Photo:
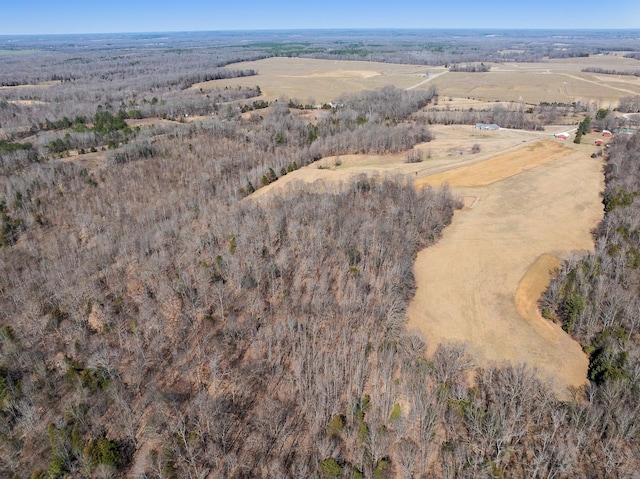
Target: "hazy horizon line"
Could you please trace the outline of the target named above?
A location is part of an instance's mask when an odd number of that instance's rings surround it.
[[[71,36],[94,35],[131,35],[154,34],[223,33],[268,32],[291,32],[344,31],[478,31],[507,32],[520,31],[524,32],[547,31],[565,31],[612,32],[640,32],[640,28],[624,28],[566,27],[559,28],[549,27],[532,27],[528,28],[516,27],[310,27],[308,28],[271,28],[237,29],[191,30],[155,30],[133,31],[91,32],[57,33],[24,33],[0,34],[0,38],[7,37],[50,36]]]

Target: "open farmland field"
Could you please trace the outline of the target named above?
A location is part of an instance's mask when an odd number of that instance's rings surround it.
[[[234,87],[238,85],[250,87],[259,84],[265,99],[270,101],[285,96],[305,102],[311,98],[316,103],[332,102],[343,93],[380,88],[387,85],[394,85],[400,88],[408,88],[427,80],[425,74],[429,69],[423,66],[354,61],[338,61],[279,57],[230,65],[229,68],[254,69],[258,71],[258,76],[223,80],[217,80],[195,84],[193,88],[205,90],[214,87]]]
[[[214,87],[251,87],[259,84],[267,101],[285,96],[303,101],[327,102],[335,100],[340,94],[393,85],[399,88],[426,88],[434,84],[442,96],[494,101],[521,101],[532,104],[547,102],[597,101],[605,106],[615,104],[620,97],[640,94],[640,77],[586,73],[582,69],[592,67],[621,71],[638,69],[635,60],[614,55],[562,60],[555,59],[542,63],[517,63],[491,64],[491,71],[486,73],[449,72],[446,68],[356,61],[338,61],[279,57],[230,65],[230,68],[248,68],[257,70],[257,76],[234,79],[216,80],[195,84],[192,88],[207,90]]]
[[[473,165],[455,169],[419,180],[419,184],[441,184],[444,179],[454,185],[454,192],[474,199],[473,206],[459,212],[439,243],[419,254],[416,264],[418,291],[409,311],[409,326],[422,330],[432,351],[443,341],[465,341],[480,366],[492,361],[526,362],[536,366],[545,377],[559,380],[555,390],[561,392],[565,386],[578,386],[585,383],[588,361],[578,344],[558,326],[541,317],[536,304],[537,299],[548,283],[550,269],[573,250],[594,248],[590,231],[602,217],[602,206],[599,194],[602,188],[601,161],[556,143],[544,142]]]
[[[622,80],[617,76],[612,77],[590,73],[584,73],[579,70],[560,71],[547,69],[535,70],[496,70],[486,73],[448,73],[433,81],[441,93],[455,97],[459,96],[498,101],[522,101],[535,104],[545,101],[570,103],[577,100],[584,101],[595,100],[606,106],[615,104],[620,97],[640,94],[640,79],[630,76]]]
[[[596,73],[582,72],[582,69],[592,67],[618,71],[637,71],[636,60],[613,55],[609,56],[602,55],[574,59],[550,60],[544,63],[514,63],[492,64],[490,73],[476,73],[453,72],[434,79],[433,83],[438,87],[440,93],[447,96],[496,101],[522,101],[526,103],[537,104],[541,102],[552,102],[595,101],[604,106],[614,105],[620,97],[640,94],[640,77],[628,75],[607,75]]]

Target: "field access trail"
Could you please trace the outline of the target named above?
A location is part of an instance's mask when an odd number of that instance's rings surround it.
[[[544,140],[477,163],[434,174],[417,180],[418,185],[449,183],[455,193],[464,196],[468,206],[459,211],[439,242],[419,253],[415,266],[417,293],[408,310],[409,329],[418,329],[424,334],[430,353],[446,340],[467,342],[469,351],[478,366],[505,361],[515,364],[525,362],[536,368],[560,396],[568,396],[568,387],[585,384],[588,361],[580,346],[557,325],[541,317],[537,308],[537,300],[549,281],[549,271],[573,250],[594,248],[590,231],[602,217],[601,192],[603,188],[602,161],[590,158],[582,144],[577,150],[562,143]]]
[[[446,70],[429,76],[425,79],[409,87],[405,88],[406,91],[414,90],[415,89],[434,80],[439,77],[447,73],[448,71]]]

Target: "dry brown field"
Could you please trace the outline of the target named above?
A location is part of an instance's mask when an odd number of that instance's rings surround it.
[[[551,102],[596,101],[604,107],[615,104],[622,96],[640,95],[640,77],[608,75],[581,72],[582,68],[595,67],[619,71],[634,71],[638,69],[636,60],[625,58],[621,54],[569,59],[555,59],[539,63],[507,63],[491,64],[491,71],[487,73],[450,73],[445,68],[356,61],[338,61],[280,57],[229,65],[230,68],[257,70],[258,76],[211,81],[197,84],[191,88],[234,87],[239,85],[251,87],[259,85],[263,92],[263,98],[270,100],[285,96],[304,102],[322,103],[335,100],[340,94],[391,85],[401,88],[426,88],[434,84],[442,96],[490,101],[521,101],[532,104],[537,104],[543,101]]]
[[[563,59],[554,59],[544,63],[513,63],[491,64],[491,71],[487,73],[448,73],[433,80],[440,93],[448,96],[493,101],[521,101],[531,104],[538,104],[543,101],[550,102],[596,101],[603,107],[614,106],[621,97],[640,95],[640,78],[635,76],[615,75],[581,72],[583,68],[594,67],[619,71],[634,71],[638,69],[637,60],[625,58],[621,55],[601,55],[585,58]]]
[[[527,170],[571,154],[574,151],[559,143],[548,140],[544,141],[538,141],[525,147],[497,156],[481,162],[431,175],[416,181],[417,186],[430,185],[438,188],[446,183],[453,187],[476,186],[486,186],[491,184],[519,174]]]
[[[315,104],[334,101],[340,94],[378,88],[389,85],[394,85],[400,88],[408,88],[427,80],[426,72],[439,70],[434,68],[430,69],[424,66],[408,65],[400,65],[359,61],[341,61],[278,57],[255,61],[229,65],[229,69],[254,69],[258,72],[257,76],[212,81],[195,84],[192,88],[205,90],[214,87],[260,86],[264,99],[271,101],[284,96],[297,99],[302,102]]]
[[[494,361],[525,362],[536,367],[560,395],[568,395],[567,386],[577,387],[586,382],[588,361],[580,346],[557,325],[541,317],[536,302],[548,283],[550,270],[572,251],[594,248],[590,231],[602,217],[602,206],[599,194],[603,187],[602,162],[590,157],[582,144],[577,150],[566,145],[545,141],[473,165],[453,169],[445,173],[456,194],[473,198],[470,206],[457,213],[451,226],[446,229],[443,238],[434,246],[423,250],[418,256],[415,270],[418,289],[408,313],[409,327],[419,329],[426,338],[429,351],[434,351],[439,344],[450,341],[464,341],[478,365],[482,366]],[[419,184],[441,184],[444,177],[442,173],[418,180]]]

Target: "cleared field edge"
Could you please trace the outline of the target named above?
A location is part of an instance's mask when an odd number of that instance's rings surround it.
[[[576,379],[580,370],[585,372],[582,384],[568,384],[566,388],[560,386],[558,377],[549,377],[550,384],[552,384],[559,398],[569,400],[572,396],[571,389],[589,384],[586,375],[589,361],[588,357],[578,342],[562,329],[560,325],[543,318],[538,305],[538,301],[548,286],[552,278],[552,271],[560,266],[562,258],[546,253],[541,255],[533,262],[520,281],[516,290],[514,299],[517,312],[536,332],[550,343],[554,343],[570,349],[570,353],[574,359],[572,363],[574,372],[571,376]]]
[[[518,314],[533,326],[544,337],[550,340],[556,337],[557,331],[553,326],[551,322],[545,319],[540,313],[538,306],[539,299],[550,283],[552,270],[560,266],[561,259],[559,257],[546,253],[539,256],[529,268],[518,284],[515,294],[515,303]]]
[[[515,322],[519,317],[530,333],[543,340],[547,345],[539,349],[535,341],[529,345],[525,335],[516,340],[522,353],[510,353],[500,360],[492,353],[485,359],[479,359],[479,364],[525,361],[530,354],[543,360],[539,363],[529,363],[536,367],[541,378],[549,385],[559,398],[569,398],[571,391],[587,383],[588,358],[579,344],[558,325],[544,319],[538,309],[538,301],[551,280],[550,271],[559,265],[560,259],[549,252],[586,248],[582,245],[571,246],[565,243],[556,247],[546,244],[523,268],[524,274],[511,283],[511,289],[502,289],[498,294],[506,294],[506,303],[511,303]],[[567,174],[566,165],[573,164],[581,171],[580,164],[589,161],[587,149],[570,147],[545,139],[532,148],[526,147],[463,167],[453,168],[447,172],[453,179],[457,175],[466,175],[466,181],[448,181],[465,200],[465,211],[475,204],[471,198],[476,195],[480,202],[486,195],[493,196],[502,181],[523,174],[555,174],[556,170]],[[409,319],[409,327],[430,337],[428,325],[439,312],[430,308],[431,312],[426,316],[419,309],[415,309],[416,316]],[[468,344],[470,354],[482,358],[483,344],[487,324],[493,324],[489,318],[490,323],[479,322],[477,342],[470,336],[460,340]],[[445,247],[450,254],[451,241],[457,242],[455,236],[465,215],[453,219],[453,227],[436,246]],[[451,332],[451,336],[442,336],[442,327],[438,331],[435,346],[465,334],[459,327]],[[493,326],[500,324],[505,333],[517,325],[505,316]],[[440,183],[429,181],[442,174],[436,174],[416,180],[417,185]],[[488,298],[471,294],[473,290],[467,288],[467,299],[484,301]],[[444,318],[452,318],[456,308],[444,311]],[[485,313],[496,314],[494,307],[485,307]],[[548,170],[536,169],[537,173],[529,170],[546,164]],[[419,300],[414,304],[418,308],[424,308],[424,302]],[[512,160],[521,155],[525,165]],[[436,262],[429,267],[443,267],[443,262]],[[482,177],[476,182],[470,172]],[[419,279],[416,297],[421,296]],[[467,327],[473,329],[476,323],[474,319]],[[586,167],[593,174],[593,165]],[[535,160],[534,155],[546,157]],[[452,295],[448,301],[457,301]],[[559,186],[558,177],[553,182]],[[419,324],[427,318],[425,325]],[[550,356],[544,354],[545,349]],[[570,189],[576,186],[572,183]]]

